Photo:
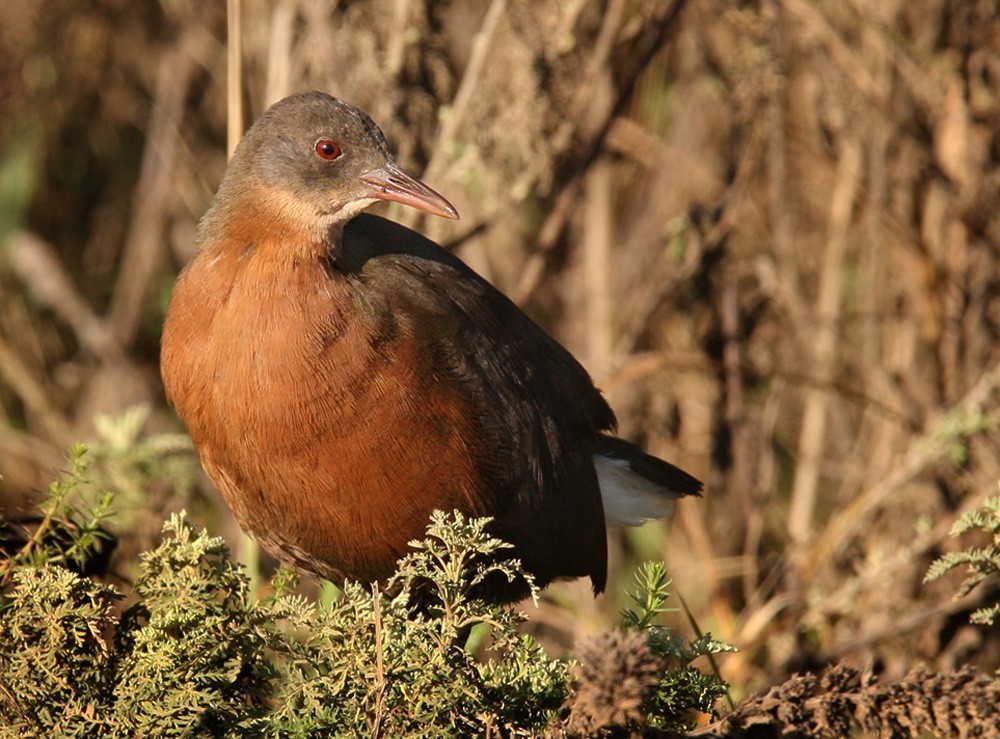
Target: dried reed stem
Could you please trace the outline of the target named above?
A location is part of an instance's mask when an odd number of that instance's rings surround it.
[[[869,515],[902,487],[947,455],[953,443],[952,439],[942,437],[938,432],[941,422],[950,414],[967,415],[981,411],[1000,384],[1000,362],[995,362],[956,405],[942,411],[928,424],[924,433],[911,441],[908,451],[899,466],[865,490],[836,512],[818,540],[808,551],[800,571],[802,581],[807,582],[816,577],[817,572],[823,568],[848,544],[850,539],[869,519]]]
[[[614,345],[614,316],[612,292],[613,260],[615,236],[611,171],[610,163],[602,160],[595,164],[587,181],[585,219],[585,232],[583,238],[583,249],[585,292],[588,297],[586,308],[587,320],[587,353],[592,365],[605,366],[610,360]]]
[[[145,148],[122,258],[107,319],[112,327],[115,339],[121,346],[128,346],[135,338],[143,313],[145,300],[158,268],[163,248],[163,235],[175,190],[174,178],[179,144],[179,128],[184,115],[186,97],[196,66],[196,56],[189,52],[188,43],[193,37],[187,37],[161,59]]]
[[[227,0],[227,103],[228,107],[227,118],[227,146],[229,155],[232,155],[244,132],[244,116],[242,100],[242,0]]]
[[[572,208],[581,190],[583,177],[596,159],[613,124],[631,97],[640,74],[645,70],[662,46],[668,30],[674,25],[687,0],[676,0],[652,19],[637,47],[632,64],[624,75],[613,104],[604,116],[601,124],[582,147],[578,165],[561,190],[540,229],[536,241],[536,251],[528,261],[512,294],[512,299],[519,305],[524,305],[541,283],[551,252],[558,243]]]
[[[805,542],[811,534],[813,513],[815,509],[830,390],[826,382],[834,376],[845,255],[851,223],[851,211],[859,188],[862,159],[860,143],[848,138],[841,147],[837,178],[830,206],[828,236],[819,278],[819,290],[815,312],[817,324],[813,342],[813,373],[825,386],[807,391],[798,446],[798,458],[792,492],[789,519],[789,532],[794,542]]]

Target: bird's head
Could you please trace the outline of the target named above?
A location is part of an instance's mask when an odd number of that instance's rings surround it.
[[[286,217],[327,225],[344,223],[379,200],[396,201],[438,216],[457,220],[458,212],[447,200],[396,164],[381,131],[366,113],[322,92],[309,92],[288,97],[272,106],[250,128],[237,148],[220,189],[231,201],[239,201],[241,193],[264,188]]]

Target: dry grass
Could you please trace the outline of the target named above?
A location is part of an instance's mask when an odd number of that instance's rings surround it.
[[[920,586],[929,559],[946,547],[951,520],[992,493],[1000,472],[996,426],[1000,323],[1000,31],[991,0],[898,2],[867,0],[726,0],[569,2],[372,0],[352,3],[243,0],[243,99],[247,120],[288,92],[319,87],[365,108],[381,124],[400,158],[459,206],[458,224],[399,211],[391,214],[446,244],[519,302],[585,361],[619,413],[623,433],[705,479],[705,499],[685,503],[672,526],[614,538],[620,567],[641,557],[663,557],[700,625],[744,650],[723,662],[723,676],[746,689],[769,684],[795,669],[840,659],[877,667],[898,680],[918,661],[946,670],[972,661],[995,668],[1000,661],[997,637],[964,625],[977,597],[951,602],[949,585]],[[158,333],[171,281],[191,253],[193,229],[226,165],[226,17],[217,3],[18,0],[0,6],[0,491],[10,507],[48,482],[68,442],[92,435],[94,418],[144,401],[156,407],[151,428],[175,428],[156,375]],[[540,633],[558,645],[613,619],[616,594],[593,603],[584,586],[566,585],[532,616]]]

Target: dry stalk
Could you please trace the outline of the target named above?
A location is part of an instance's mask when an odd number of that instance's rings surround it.
[[[573,173],[563,185],[538,233],[535,252],[526,264],[512,294],[512,299],[519,305],[525,305],[542,281],[551,253],[558,243],[569,217],[571,210],[581,191],[583,178],[597,157],[614,122],[624,108],[631,96],[639,77],[660,49],[669,29],[673,26],[685,5],[685,0],[677,0],[653,17],[639,43],[631,66],[624,76],[618,89],[615,101],[603,117],[603,121],[580,149],[582,154],[576,159],[579,163]]]
[[[819,290],[815,312],[817,324],[812,345],[814,373],[821,383],[827,384],[834,376],[839,318],[841,311],[842,281],[851,220],[851,212],[859,187],[862,160],[860,144],[856,140],[848,139],[842,144],[836,184],[831,201],[827,242],[819,278]],[[828,387],[808,391],[804,406],[798,449],[798,461],[792,491],[788,526],[792,541],[801,544],[810,538],[818,488],[820,460],[824,443],[827,407],[830,397]]]
[[[267,76],[264,95],[264,105],[269,106],[290,94],[293,27],[296,13],[293,4],[288,0],[283,0],[274,5],[271,20],[267,59]]]
[[[119,356],[123,351],[108,323],[98,315],[80,293],[74,281],[59,258],[55,248],[35,234],[27,232],[20,232],[11,236],[7,244],[9,258],[13,270],[30,291],[35,300],[49,308],[72,329],[77,340],[80,344],[97,357]]]
[[[11,457],[27,461],[38,470],[47,470],[56,469],[65,461],[64,448],[57,442],[44,439],[38,435],[22,431],[13,427],[7,420],[7,416],[4,408],[0,405],[0,447],[8,457],[3,461],[9,465],[4,467],[8,473],[13,465],[9,463]],[[44,478],[39,480],[36,487],[40,487],[44,483]],[[4,477],[0,476],[0,482]]]
[[[118,344],[128,347],[136,337],[144,307],[144,302],[157,271],[162,250],[162,236],[175,192],[174,185],[180,126],[183,119],[186,96],[196,68],[198,54],[191,54],[189,44],[207,42],[200,33],[185,37],[160,60],[151,118],[138,182],[133,199],[134,205],[113,295],[107,318]]]
[[[587,350],[591,366],[602,366],[609,361],[614,345],[614,314],[612,300],[613,257],[615,237],[611,172],[610,163],[600,160],[595,165],[587,181],[585,219],[585,229],[583,241],[583,266],[586,283],[586,293],[589,297],[587,304]]]
[[[883,589],[886,583],[899,576],[902,571],[912,567],[914,562],[941,547],[948,540],[955,521],[967,512],[980,508],[993,491],[989,489],[985,489],[967,499],[954,515],[942,519],[927,533],[917,537],[911,542],[900,547],[889,556],[878,562],[871,563],[858,577],[849,579],[827,595],[817,609],[831,614],[842,609],[843,604],[857,602],[864,594],[873,594]]]
[[[424,179],[432,182],[442,180],[450,159],[457,132],[479,87],[479,83],[485,70],[485,63],[493,46],[497,30],[506,8],[506,0],[492,0],[489,8],[473,43],[469,61],[450,107],[441,123],[431,158],[425,170]],[[418,216],[413,211],[403,213],[400,220],[408,225],[412,225]]]
[[[61,447],[72,443],[73,439],[67,419],[51,401],[46,388],[34,375],[4,338],[0,334],[0,375],[13,392],[17,395],[45,431],[48,437]]]
[[[227,0],[227,76],[226,80],[227,94],[227,149],[230,157],[243,134],[244,128],[242,69],[242,43],[243,39],[242,28],[242,0]]]
[[[983,605],[983,594],[977,591],[958,599],[951,598],[922,608],[909,608],[906,612],[899,615],[889,623],[874,623],[850,638],[839,642],[815,658],[820,663],[833,663],[853,653],[867,654],[873,647],[890,639],[903,638],[916,629],[929,621],[958,613],[969,612]]]
[[[409,19],[413,0],[395,0],[391,35],[387,45],[385,69],[387,77],[394,80],[398,77],[403,67],[406,51],[411,42]]]
[[[1000,361],[991,367],[954,407],[938,414],[927,426],[925,432],[911,441],[908,451],[899,465],[881,479],[859,494],[836,513],[814,544],[806,550],[799,572],[802,583],[812,581],[833,559],[868,520],[871,513],[886,502],[895,493],[935,463],[947,456],[953,441],[939,436],[938,431],[944,418],[951,413],[966,415],[982,410],[1000,383]]]
[[[374,693],[375,701],[375,712],[372,729],[372,739],[377,739],[380,735],[381,722],[385,714],[385,697],[384,693],[386,685],[384,669],[384,647],[382,629],[381,600],[377,583],[373,583],[371,587],[372,591],[374,630],[376,669]]]

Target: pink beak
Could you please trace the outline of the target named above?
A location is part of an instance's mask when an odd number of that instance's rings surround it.
[[[394,163],[391,162],[383,167],[369,171],[360,177],[371,189],[371,196],[382,200],[399,202],[434,215],[457,220],[459,216],[457,211],[445,198]]]

